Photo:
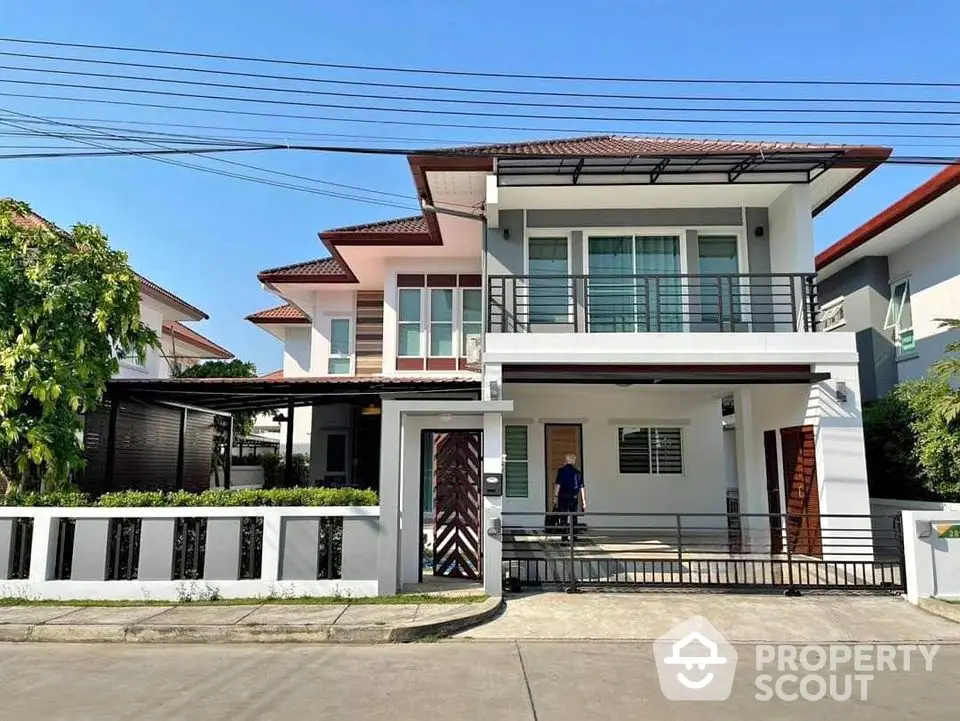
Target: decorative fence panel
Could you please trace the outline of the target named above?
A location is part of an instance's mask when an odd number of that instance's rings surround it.
[[[0,596],[45,599],[185,600],[203,598],[247,598],[338,595],[367,596],[378,594],[378,552],[379,508],[373,507],[85,508],[0,508],[0,556],[8,561],[5,568],[0,567]]]

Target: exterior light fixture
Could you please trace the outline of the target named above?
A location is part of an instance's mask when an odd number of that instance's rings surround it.
[[[842,381],[837,381],[835,391],[836,400],[842,403],[846,403],[847,399],[847,388],[846,383]]]

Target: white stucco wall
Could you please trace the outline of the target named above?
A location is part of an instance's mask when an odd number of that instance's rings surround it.
[[[812,208],[809,185],[790,185],[769,207],[770,249],[771,273],[814,273],[814,255]]]
[[[957,300],[960,296],[960,249],[957,244],[960,237],[960,217],[889,255],[889,276],[892,282],[910,275],[912,317],[918,356],[898,362],[898,376],[901,381],[921,377],[932,363],[942,357],[945,345],[952,341],[960,340],[960,333],[953,331],[945,332],[939,328],[938,318],[958,316]]]
[[[305,377],[311,375],[310,368],[312,329],[308,326],[286,326],[283,361],[283,373],[285,378]],[[310,453],[312,430],[312,409],[308,407],[297,407],[294,414],[294,453]],[[285,452],[287,433],[287,423],[281,423],[280,437],[281,441],[280,452],[282,456]],[[276,411],[286,414],[287,409],[283,403]]]
[[[588,386],[504,384],[504,398],[514,401],[514,411],[503,418],[504,425],[528,425],[529,494],[527,498],[504,497],[504,512],[530,511],[530,518],[511,518],[504,523],[542,523],[545,507],[546,481],[544,424],[549,423],[582,423],[583,456],[581,460],[590,512],[671,513],[725,513],[726,481],[724,474],[720,396],[710,391],[669,389],[665,390]],[[682,426],[683,475],[650,475],[620,474],[618,460],[619,426]],[[594,525],[641,525],[635,520],[599,517],[590,521]],[[725,518],[709,519],[712,525],[725,525]],[[644,524],[656,523],[655,519],[647,518]],[[552,481],[556,469],[548,469]]]
[[[330,336],[331,320],[335,318],[345,318],[350,320],[351,338],[351,352],[355,354],[356,314],[356,291],[324,290],[314,293],[314,303],[313,322],[310,329],[311,343],[308,368],[309,374],[314,376],[327,375],[329,370]],[[355,363],[352,368],[355,372]]]
[[[170,374],[169,364],[158,349],[151,348],[146,351],[143,365],[139,366],[131,359],[119,361],[120,366],[117,378],[168,378]],[[161,309],[141,300],[140,305],[140,320],[156,333],[158,337],[162,337],[163,314]]]

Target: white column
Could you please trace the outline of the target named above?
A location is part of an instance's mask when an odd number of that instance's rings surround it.
[[[814,260],[815,256],[810,192],[808,184],[790,185],[769,207],[770,249],[771,273],[815,273]],[[785,316],[777,319],[776,330],[783,332],[795,329],[802,311],[802,301],[805,289],[803,283],[798,279],[790,283],[789,279],[783,278],[775,280],[776,293],[786,301],[788,282],[791,286],[797,305],[797,317],[788,321]]]
[[[498,363],[484,363],[483,369],[482,394],[482,400],[486,401],[495,400],[502,400],[503,396],[502,381],[502,365]],[[500,390],[500,398],[497,399],[491,398],[491,386],[495,383]]]
[[[384,291],[382,359],[382,374],[391,375],[396,372],[397,340],[397,311],[396,307],[397,295],[396,274],[395,269],[388,265],[385,270]]]
[[[269,509],[264,512],[263,521],[263,529],[261,575],[261,580],[265,582],[276,582],[279,578],[281,551],[282,518],[280,509]]]
[[[814,418],[820,513],[823,517],[820,526],[824,532],[824,557],[833,560],[872,560],[872,545],[869,498],[861,410],[858,369],[855,363],[844,364],[814,365],[814,373],[830,373],[831,378],[815,385],[811,390],[807,416]],[[857,515],[857,518],[828,518],[830,514]],[[850,553],[843,553],[845,546],[851,546]],[[838,398],[838,388],[846,399]]]
[[[754,412],[754,389],[748,385],[735,390],[734,399],[736,426],[736,450],[740,506],[741,514],[765,514],[769,512],[767,498],[765,469],[763,462],[762,430],[757,425]],[[747,547],[765,551],[769,546],[769,519],[765,517],[748,517],[742,518],[743,537]]]
[[[29,575],[30,580],[35,583],[45,581],[53,578],[56,555],[56,546],[58,539],[58,523],[46,509],[32,509],[34,518]]]
[[[378,536],[378,571],[379,595],[396,595],[398,588],[399,535],[400,521],[400,474],[402,449],[401,440],[401,414],[398,402],[384,399],[382,403],[380,465],[380,520]]]
[[[483,498],[483,518],[481,527],[483,550],[483,577],[485,593],[490,596],[502,596],[502,539],[498,529],[498,523],[501,519],[503,504],[503,496],[485,496]],[[483,413],[483,464],[482,469],[484,474],[503,474],[503,430],[501,413]]]

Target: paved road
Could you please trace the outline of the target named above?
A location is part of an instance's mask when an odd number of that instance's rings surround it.
[[[960,645],[941,646],[932,671],[882,672],[868,688],[868,702],[803,701],[762,703],[754,699],[753,647],[738,645],[741,662],[733,694],[728,701],[710,704],[668,702],[660,694],[650,645],[628,642],[453,641],[433,644],[369,647],[348,646],[110,645],[0,644],[0,674],[6,690],[0,703],[0,718],[39,721],[191,721],[266,721],[276,719],[331,719],[408,721],[426,719],[521,721],[583,721],[587,719],[669,719],[673,721],[789,719],[814,720],[843,717],[845,721],[955,720],[960,697],[956,680],[960,675]]]

